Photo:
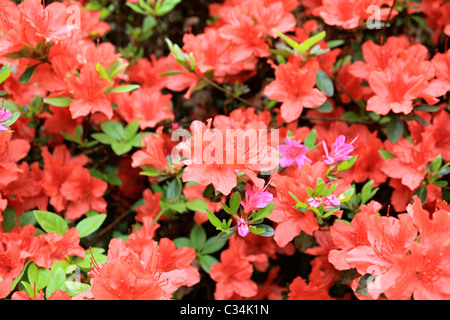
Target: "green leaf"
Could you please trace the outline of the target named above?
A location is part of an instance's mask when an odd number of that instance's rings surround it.
[[[159,8],[155,10],[158,15],[160,16],[164,15],[173,10],[175,6],[181,2],[181,0],[165,0]]]
[[[275,204],[274,203],[270,203],[264,208],[262,208],[255,212],[253,215],[252,219],[257,220],[263,219],[269,216],[272,212],[274,208]]]
[[[394,158],[397,156],[391,153],[391,152],[381,149],[379,150],[378,151],[384,160],[391,159],[389,158]]]
[[[0,70],[0,84],[2,83],[10,76],[11,72],[8,64],[5,64]]]
[[[213,226],[214,226],[218,229],[221,229],[222,225],[221,221],[208,209],[207,208],[206,212],[208,216],[209,220]]]
[[[411,15],[410,18],[416,22],[420,26],[429,33],[432,34],[433,32],[433,30],[428,24],[421,16],[417,15]]]
[[[189,238],[185,237],[177,237],[179,238],[175,238],[173,241],[177,248],[179,248],[185,246],[190,248],[194,248],[194,246]]]
[[[171,202],[175,202],[180,197],[182,192],[182,187],[179,179],[176,179],[176,178],[171,181],[167,190],[167,194],[166,195],[167,199]]]
[[[345,40],[339,39],[334,39],[336,40],[332,40],[327,42],[328,48],[332,49],[333,48],[337,47],[345,43]]]
[[[161,175],[161,173],[158,169],[153,166],[149,165],[143,165],[139,167],[144,171],[142,171],[138,174],[152,177],[156,177]]]
[[[350,200],[354,196],[355,192],[355,188],[353,187],[343,192],[339,197],[340,200],[342,204],[342,202],[346,202]]]
[[[236,229],[234,229],[228,232],[224,231],[223,231],[218,234],[217,237],[218,240],[225,240],[229,238],[235,233]]]
[[[349,169],[353,166],[355,162],[358,157],[358,155],[356,155],[351,158],[342,162],[337,168],[336,171],[339,172],[344,171]]]
[[[11,117],[6,121],[2,124],[6,127],[8,127],[15,123],[15,121],[19,118],[20,114],[20,113],[18,110],[17,112],[13,112]]]
[[[309,151],[311,151],[315,148],[315,144],[317,136],[317,133],[316,129],[312,129],[311,131],[305,139],[303,143],[307,148],[308,146]]]
[[[66,281],[65,284],[68,294],[72,297],[77,295],[81,293],[90,289],[91,289],[91,286],[88,284],[75,281]]]
[[[119,156],[129,152],[133,147],[132,146],[130,143],[123,141],[116,141],[110,145],[115,154]]]
[[[184,73],[186,73],[185,71],[175,70],[173,71],[171,71],[158,74],[158,76],[162,77],[167,76],[176,75]]]
[[[316,185],[316,186],[313,191],[313,197],[318,197],[322,196],[323,193],[326,189],[326,185],[323,179],[319,177],[317,180]]]
[[[201,212],[206,213],[206,210],[208,207],[207,203],[204,200],[200,199],[196,199],[191,201],[186,202],[186,206],[189,210],[193,211],[197,211]]]
[[[319,69],[316,76],[316,84],[320,91],[324,92],[326,96],[330,97],[333,96],[334,92],[334,87],[333,83],[326,73],[323,70]]]
[[[121,93],[130,92],[139,88],[140,88],[140,85],[135,84],[131,84],[129,85],[125,85],[112,88],[109,92],[110,93]]]
[[[36,287],[36,292],[46,287],[47,285],[50,281],[52,277],[50,269],[38,267],[35,263],[31,263],[28,268],[28,272],[27,273],[29,282],[31,283],[35,283]]]
[[[26,282],[22,281],[21,280],[21,285],[23,285],[29,297],[33,299],[35,296],[35,291],[34,286]],[[37,291],[36,292],[37,294]]]
[[[208,239],[204,245],[202,250],[202,254],[209,254],[214,253],[220,250],[225,246],[226,242],[218,240],[217,237],[212,237]]]
[[[258,224],[260,225],[254,226],[253,225],[249,226],[250,233],[251,232],[260,236],[269,237],[273,235],[274,233],[274,232],[273,228],[267,225],[263,224]]]
[[[16,286],[22,278],[26,271],[28,267],[32,262],[32,260],[28,260],[25,264],[20,274],[17,278],[15,278],[11,284],[10,290],[12,291],[14,290]]]
[[[67,272],[67,270],[71,265],[68,261],[64,260],[61,260],[54,262],[51,267],[51,272],[54,273],[58,268],[62,268],[65,272],[66,274]]]
[[[16,215],[15,211],[11,206],[7,206],[7,208],[1,212],[1,214],[3,218],[3,220],[1,224],[3,231],[8,232],[16,225],[15,218],[16,220]]]
[[[113,83],[113,81],[110,77],[108,73],[103,66],[99,63],[97,63],[96,66],[96,71],[98,71],[100,75],[100,78],[105,79],[111,83]]]
[[[225,212],[231,215],[232,214],[234,213],[232,211],[225,203],[221,202],[220,203],[222,206]]]
[[[19,216],[18,218],[17,216],[17,225],[19,226],[34,225],[38,222],[37,221],[32,211],[27,211]]]
[[[441,188],[446,187],[448,184],[448,182],[444,180],[440,180],[433,182],[433,184]]]
[[[358,273],[356,269],[354,267],[353,269],[343,270],[339,272],[339,282],[342,284],[347,284],[354,280],[353,279],[357,277]]]
[[[299,53],[303,55],[305,53],[312,47],[325,38],[326,32],[324,31],[321,32],[313,36],[301,43]]]
[[[123,132],[123,137],[125,141],[130,141],[137,133],[139,129],[139,120],[137,119],[133,121],[126,126]]]
[[[147,14],[146,11],[142,10],[139,6],[133,3],[127,2],[124,4],[129,7],[134,11],[142,15],[146,15]]]
[[[210,271],[211,266],[212,266],[218,262],[218,260],[214,257],[210,255],[201,255],[199,258],[199,263],[202,269],[207,273],[211,272]],[[227,242],[221,241],[225,244]]]
[[[421,201],[422,205],[424,204],[427,198],[427,189],[425,184],[424,186],[422,186],[413,192],[413,195],[417,195]]]
[[[430,123],[420,116],[416,114],[413,114],[413,117],[416,121],[425,126],[431,126],[431,123]]]
[[[353,111],[346,111],[341,117],[340,119],[345,120],[361,120],[362,118],[359,114]]]
[[[362,188],[361,191],[361,198],[362,204],[364,204],[373,197],[376,192],[377,192],[378,188],[375,189],[373,193],[372,190],[374,184],[374,180],[369,180],[371,181],[366,182]]]
[[[113,78],[118,74],[124,69],[130,65],[128,63],[122,64],[123,60],[122,58],[118,58],[117,60],[108,67],[107,71],[106,71],[110,78]]]
[[[415,107],[414,106],[414,110],[420,111],[435,112],[440,110],[441,109],[437,106],[433,105],[420,105]]]
[[[402,136],[404,130],[404,126],[403,122],[399,116],[395,115],[391,119],[387,127],[387,136],[390,142],[393,143],[397,142]]]
[[[337,186],[337,183],[332,184],[324,193],[322,193],[323,198],[324,197],[325,197],[333,193]]]
[[[441,168],[442,162],[442,157],[440,153],[430,164],[430,168],[432,172],[436,172]]]
[[[238,210],[240,206],[241,200],[241,196],[239,192],[235,192],[232,196],[230,200],[230,208],[233,213],[236,213]]]
[[[30,67],[25,70],[23,74],[19,77],[18,83],[21,84],[27,84],[30,80],[37,66],[37,65]]]
[[[300,53],[301,51],[301,47],[299,43],[285,35],[279,31],[275,29],[272,30],[277,34],[290,46],[298,52]]]
[[[190,239],[192,244],[197,251],[201,251],[205,244],[206,240],[207,239],[205,230],[199,225],[195,224],[191,230],[190,235]]]
[[[115,140],[110,136],[104,133],[94,133],[90,135],[92,136],[91,137],[96,140],[103,144],[108,145],[110,145],[118,141]]]
[[[124,128],[122,124],[120,122],[113,120],[109,120],[107,121],[103,121],[100,126],[101,126],[102,131],[108,135],[112,138],[117,141],[122,141],[123,139]]]
[[[82,220],[76,225],[76,229],[78,229],[79,233],[79,238],[83,238],[91,234],[97,230],[102,224],[106,218],[108,216],[105,214],[100,214],[86,218]]]
[[[66,221],[60,216],[54,213],[46,211],[32,210],[40,226],[48,233],[55,232],[61,235],[64,235],[66,230],[68,229],[68,225]]]
[[[43,101],[48,104],[53,106],[60,107],[66,107],[70,106],[71,102],[71,99],[67,97],[61,96],[59,97],[45,98]]]
[[[67,288],[65,284],[66,280],[65,272],[62,268],[58,268],[54,273],[46,288],[46,298],[47,298],[54,292],[58,289],[59,289],[66,292]]]
[[[318,107],[317,106],[314,110],[318,111],[322,113],[329,113],[333,111],[333,107],[331,103],[328,100],[323,103],[323,104]]]
[[[302,252],[303,252],[314,245],[315,241],[315,240],[314,236],[308,234],[301,230],[300,235],[299,235],[294,238],[294,244],[297,249]]]

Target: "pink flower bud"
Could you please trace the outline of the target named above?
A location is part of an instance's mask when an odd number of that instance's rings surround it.
[[[307,204],[310,206],[318,208],[322,202],[322,199],[319,197],[312,197],[307,200]]]
[[[249,228],[244,219],[242,218],[241,217],[238,221],[238,233],[243,237],[245,237],[249,232]]]
[[[336,196],[332,195],[328,195],[324,200],[324,206],[331,206],[335,207],[340,205],[340,201]]]

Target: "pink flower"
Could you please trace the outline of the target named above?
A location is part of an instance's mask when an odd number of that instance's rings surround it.
[[[310,197],[307,201],[308,206],[311,206],[316,208],[319,207],[322,202],[322,199],[319,197]]]
[[[244,219],[242,218],[241,217],[238,221],[238,233],[243,237],[245,237],[249,232],[249,228]]]
[[[340,135],[332,145],[331,151],[329,154],[325,141],[322,141],[323,147],[324,145],[325,155],[323,158],[324,163],[328,165],[342,161],[350,159],[349,153],[350,153],[356,148],[352,144],[356,139],[349,143],[345,143],[345,136]]]
[[[244,209],[244,213],[249,213],[257,209],[265,208],[269,203],[273,201],[273,196],[270,192],[266,191],[268,184],[263,189],[259,189],[255,184],[252,188],[249,184],[246,184],[245,200],[241,201],[241,203]]]
[[[4,100],[2,100],[2,106],[0,107],[0,121],[2,122],[6,121],[11,118],[12,114],[12,112],[11,111],[6,109],[7,110],[1,110],[3,107]],[[7,130],[7,129],[3,123],[0,123],[0,131],[4,131]]]
[[[340,205],[340,201],[336,196],[332,195],[327,195],[329,196],[326,196],[323,202],[324,206],[329,207],[327,206],[334,207],[338,206]]]
[[[305,155],[309,150],[309,148],[303,145],[298,142],[293,140],[289,137],[286,137],[284,141],[287,144],[283,145],[283,144],[279,146],[279,151],[283,156],[280,162],[280,166],[284,168],[292,165],[295,161],[298,167],[301,168],[305,161],[312,162]]]

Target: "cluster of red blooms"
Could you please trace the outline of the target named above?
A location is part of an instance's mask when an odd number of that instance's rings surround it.
[[[419,4],[394,5],[396,1],[354,0],[229,0],[209,5],[210,22],[201,34],[185,33],[180,51],[190,57],[188,69],[173,51],[166,56],[141,58],[130,64],[112,43],[96,40],[108,33],[112,27],[101,19],[100,11],[87,8],[88,1],[60,1],[45,5],[39,0],[25,0],[19,4],[5,0],[0,3],[0,66],[8,65],[10,76],[0,81],[0,93],[5,102],[0,114],[0,141],[0,253],[0,298],[23,299],[172,299],[183,286],[192,290],[206,278],[215,283],[212,294],[217,300],[236,299],[450,299],[450,211],[447,182],[450,157],[450,121],[448,93],[450,89],[450,51],[437,45],[450,37],[450,3],[443,0],[424,0]],[[437,50],[431,54],[428,47],[403,34],[359,42],[360,59],[331,44],[327,36],[315,42],[316,48],[306,53],[286,49],[285,34],[295,43],[305,43],[324,29],[357,33],[371,16],[368,6],[379,7],[381,21],[419,13],[433,34],[429,40]],[[237,191],[244,195],[239,207],[238,232],[229,237],[209,268],[200,268],[198,248],[179,246],[169,227],[177,223],[175,212],[192,212],[192,223],[181,227],[200,225],[209,231],[211,215],[223,216],[223,209]],[[187,115],[190,138],[179,144],[170,135],[187,119],[176,119],[175,94],[188,101],[206,86],[244,85],[258,77],[260,69],[271,72],[247,105],[225,113],[214,105],[205,114]],[[278,135],[277,153],[265,154],[263,149],[252,155],[252,140],[243,147],[215,141],[215,153],[245,153],[243,163],[212,163],[173,157],[173,151],[189,155],[195,139],[212,131],[225,135],[226,130],[262,130]],[[75,292],[60,287],[48,296],[40,287],[32,293],[18,281],[31,263],[54,272],[55,263],[76,261],[90,256],[91,268],[82,277],[84,291]],[[135,216],[129,235],[111,238],[105,245],[106,260],[100,262],[84,243],[76,224],[93,212],[115,217],[127,210]],[[142,134],[139,146],[124,154],[96,155],[107,143],[88,146],[68,140],[67,136],[89,141],[88,133],[100,132],[105,123],[115,121],[127,129],[136,119]],[[19,224],[20,217],[35,210],[56,213],[70,225],[63,234],[40,229],[37,221]],[[310,256],[310,275],[287,277],[279,260],[297,259],[299,254]],[[273,228],[273,236],[259,236],[249,217],[271,204],[275,205],[265,221]],[[111,176],[97,174],[109,157],[120,185],[111,183]],[[266,165],[248,160],[262,156],[280,164],[268,178]],[[377,191],[377,200],[365,199],[360,190],[369,180]],[[333,288],[348,274],[354,275],[343,284],[348,291],[337,297]],[[331,94],[319,84],[319,73],[336,85]],[[396,118],[403,130],[397,140],[388,139]],[[200,155],[208,152],[214,137],[200,145]],[[21,116],[8,128],[3,125],[18,110]],[[173,196],[184,200],[182,210],[171,201]],[[183,206],[201,200],[203,208]],[[328,103],[333,111],[319,110]],[[349,121],[350,115],[359,117],[355,123]],[[302,245],[302,239],[309,239],[309,246]],[[254,274],[265,274],[263,282]]]

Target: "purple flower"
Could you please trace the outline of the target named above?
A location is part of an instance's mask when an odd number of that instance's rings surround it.
[[[311,160],[304,155],[309,151],[309,148],[303,145],[296,141],[295,141],[288,137],[284,140],[286,144],[279,145],[279,151],[283,156],[280,162],[280,166],[284,168],[291,166],[295,162],[300,169],[303,166],[305,161],[311,163]]]
[[[327,195],[329,196],[326,196],[323,202],[325,207],[326,206],[335,207],[340,205],[340,201],[336,196],[332,195]]]
[[[245,237],[249,232],[249,228],[244,219],[242,218],[241,217],[238,221],[238,233],[243,237]]]
[[[257,209],[265,208],[269,203],[273,201],[273,196],[270,192],[266,191],[268,184],[262,189],[258,189],[255,185],[251,188],[249,184],[246,184],[245,199],[241,203],[244,209],[244,213],[249,213]]]
[[[347,160],[352,157],[348,155],[356,148],[352,144],[356,139],[349,143],[345,143],[345,136],[340,135],[332,145],[330,153],[328,153],[328,149],[324,140],[322,142],[325,152],[325,156],[321,157],[325,164],[330,165],[342,161]]]
[[[308,206],[312,206],[313,207],[318,208],[322,202],[322,199],[319,197],[312,197],[308,199],[307,198],[307,202]]]

